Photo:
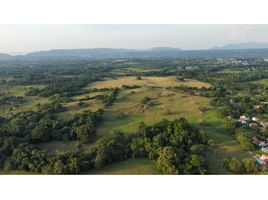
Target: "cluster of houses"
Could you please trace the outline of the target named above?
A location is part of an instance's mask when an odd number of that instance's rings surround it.
[[[262,127],[267,128],[268,126],[268,121],[263,119],[260,119],[256,117],[253,117],[251,118],[245,115],[241,115],[238,121],[244,126],[247,127],[251,128],[256,127]]]
[[[260,149],[263,153],[261,154],[256,154],[255,156],[257,163],[262,165],[267,164],[268,164],[268,142],[266,141],[261,140],[256,137],[253,137],[252,139],[252,143]]]
[[[257,163],[263,165],[268,164],[268,155],[267,154],[257,155],[259,154],[255,155],[255,156]]]
[[[266,139],[261,140],[256,137],[253,137],[251,141],[251,142],[263,152],[263,154],[257,154],[255,155],[256,161],[257,163],[262,165],[267,164],[268,164],[268,143]],[[267,120],[263,120],[256,117],[253,117],[251,118],[245,115],[241,115],[243,116],[240,116],[239,120],[238,120],[243,126],[251,128],[257,127],[258,128],[262,128],[260,127],[267,128],[268,126],[268,122]]]
[[[232,58],[230,59],[217,58],[217,64],[234,64],[238,65],[249,66],[249,63],[246,61],[244,61]]]

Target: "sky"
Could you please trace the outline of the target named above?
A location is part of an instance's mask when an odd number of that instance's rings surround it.
[[[223,46],[230,43],[257,42],[268,42],[268,25],[0,25],[0,53],[21,54],[37,51],[56,49],[96,48],[118,48],[141,49],[147,49],[157,47],[177,47],[184,50],[207,49],[217,46]]]

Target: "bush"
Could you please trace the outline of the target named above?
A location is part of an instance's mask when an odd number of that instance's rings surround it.
[[[141,101],[142,104],[146,104],[152,99],[150,98],[146,96],[147,97],[144,97]]]
[[[244,173],[242,172],[246,172],[245,171],[244,167],[243,162],[235,158],[232,158],[228,164],[228,169],[232,172],[239,174]]]

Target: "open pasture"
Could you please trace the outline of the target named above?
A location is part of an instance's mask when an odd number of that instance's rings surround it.
[[[204,117],[204,121],[205,121],[210,124],[203,128],[207,133],[212,140],[213,138],[216,143],[216,148],[207,152],[207,156],[208,173],[211,174],[230,174],[230,172],[223,167],[222,164],[222,159],[227,158],[235,157],[240,159],[244,158],[249,157],[249,156],[248,152],[241,150],[241,149],[237,141],[230,134],[224,127],[223,123],[223,119],[219,112],[217,110],[213,110],[206,113],[205,113]]]
[[[267,86],[268,86],[268,79],[262,79],[255,81],[251,81],[251,83],[260,84]]]
[[[41,104],[40,105],[49,103],[49,98],[42,97],[36,96],[26,96],[25,94],[31,87],[38,88],[40,88],[39,89],[44,87],[44,85],[31,85],[29,86],[5,86],[0,88],[0,93],[1,95],[20,96],[26,99],[26,102],[22,104],[15,107],[16,106],[0,106],[0,110],[1,116],[8,117],[19,112],[27,111],[32,110],[36,110],[37,108],[37,104]]]
[[[99,126],[98,131],[98,136],[102,136],[107,134],[113,130],[121,130],[127,132],[133,132],[137,129],[139,122],[143,121],[147,124],[153,124],[158,122],[163,119],[167,119],[171,120],[176,119],[183,117],[187,119],[192,122],[198,122],[202,120],[203,113],[202,110],[203,107],[210,108],[209,99],[204,97],[190,95],[181,91],[169,91],[163,88],[153,88],[144,86],[144,87],[136,89],[128,90],[121,90],[116,100],[113,105],[107,108],[104,113],[102,122]],[[143,99],[147,97],[151,100],[146,103],[142,103]]]
[[[108,78],[102,81],[97,81],[92,83],[87,87],[92,88],[111,88],[120,87],[123,85],[138,85],[143,86],[162,87],[177,86],[181,86],[200,87],[198,88],[205,87],[210,87],[210,84],[198,81],[197,80],[187,79],[184,81],[180,81],[174,76],[164,77],[148,76],[142,77],[142,80],[137,80],[135,76],[123,76],[125,77],[121,77],[114,79]]]

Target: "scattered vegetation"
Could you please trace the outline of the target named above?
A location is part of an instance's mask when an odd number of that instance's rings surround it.
[[[67,60],[61,59],[38,61],[22,61],[4,62],[0,64],[0,169],[6,173],[21,172],[51,174],[79,174],[83,173],[118,174],[128,173],[147,174],[217,174],[236,173],[240,174],[265,173],[267,169],[257,164],[254,157],[255,151],[260,155],[265,154],[252,143],[253,137],[267,142],[268,129],[266,123],[268,119],[268,105],[267,84],[268,74],[265,61],[259,58],[212,59],[198,58],[176,58],[172,59],[131,59],[120,61],[112,60]],[[242,123],[240,116],[248,116],[249,120]],[[260,121],[252,121],[253,117]],[[125,169],[130,165],[130,171]]]

